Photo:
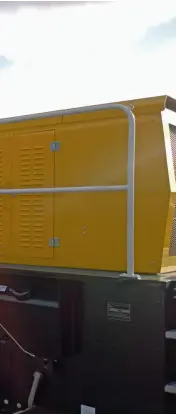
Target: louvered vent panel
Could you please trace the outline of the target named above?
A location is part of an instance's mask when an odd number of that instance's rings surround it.
[[[169,255],[170,256],[176,256],[176,204],[174,207],[174,213],[172,225],[172,229],[170,242]]]
[[[3,257],[9,249],[9,245],[10,225],[10,213],[9,198],[7,201],[7,196],[1,195],[0,196],[0,256]],[[0,188],[8,188],[9,184],[9,173],[10,171],[9,166],[10,162],[9,153],[9,139],[7,136],[3,135],[0,134]]]
[[[20,152],[20,183],[21,187],[39,187],[44,186],[45,180],[45,170],[46,166],[45,151],[43,146],[39,147],[35,146],[33,149],[26,147],[22,148]]]
[[[171,145],[172,155],[174,171],[175,179],[176,181],[176,126],[171,124],[169,125],[170,133],[170,137]]]
[[[32,246],[37,249],[44,249],[44,237],[45,215],[44,197],[41,195],[30,195],[26,196],[21,196],[20,199],[20,247],[28,247]],[[33,187],[43,187],[45,183],[45,173],[44,173],[46,166],[45,154],[45,150],[43,146],[34,146],[33,148],[27,147],[21,148],[20,153],[20,187],[26,188]]]
[[[50,258],[53,254],[52,250],[49,246],[49,241],[53,236],[53,194],[48,195],[44,194],[30,194],[28,195],[20,195],[16,201],[15,199],[15,211],[18,218],[17,236],[17,242],[18,250],[23,253],[26,257],[37,257]],[[38,133],[27,135],[23,135],[16,138],[18,145],[18,171],[16,172],[14,163],[14,173],[16,176],[16,187],[27,188],[54,187],[54,163],[53,154],[50,148],[50,144],[53,138],[53,132],[48,132]]]
[[[41,196],[36,195],[31,197],[29,196],[21,196],[20,199],[20,247],[28,247],[32,246],[38,249],[44,249],[44,238],[45,216],[45,205],[44,201]]]

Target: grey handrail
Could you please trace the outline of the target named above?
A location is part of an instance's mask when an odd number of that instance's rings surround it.
[[[102,105],[92,106],[84,108],[84,107],[69,111],[69,110],[62,111],[58,114],[65,116],[65,115],[87,113],[99,111],[110,110],[121,110],[127,115],[129,123],[128,142],[128,183],[125,185],[97,186],[64,187],[44,188],[34,188],[4,189],[0,189],[0,195],[37,194],[61,193],[82,192],[106,192],[123,191],[127,191],[127,272],[126,276],[130,277],[134,276],[134,183],[135,161],[135,117],[130,107],[120,104],[104,104]]]

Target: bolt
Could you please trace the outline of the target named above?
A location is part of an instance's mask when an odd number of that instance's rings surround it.
[[[17,404],[17,408],[21,409],[19,408],[23,407],[20,405],[22,404],[18,402]]]

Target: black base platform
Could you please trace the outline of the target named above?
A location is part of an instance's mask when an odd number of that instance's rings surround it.
[[[39,358],[46,357],[55,360],[52,375],[44,377],[36,394],[35,403],[38,407],[31,414],[53,414],[87,414],[82,405],[92,407],[88,414],[154,414],[171,414],[176,412],[176,398],[165,393],[164,388],[167,383],[176,379],[176,340],[165,340],[165,331],[176,328],[176,302],[174,296],[175,282],[146,279],[140,280],[116,278],[72,276],[44,277],[40,274],[36,277],[28,272],[20,274],[1,271],[0,284],[8,287],[0,289],[0,321],[23,347],[36,354]],[[35,362],[22,353],[0,330],[0,389],[5,397],[15,405],[18,401],[25,409],[33,378],[33,373],[36,369]]]

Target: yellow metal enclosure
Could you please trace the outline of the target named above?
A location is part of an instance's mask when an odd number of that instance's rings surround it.
[[[126,192],[111,193],[78,193],[60,194],[0,195],[0,263],[6,264],[64,268],[101,270],[122,272],[126,270],[126,256],[127,196]],[[116,110],[71,115],[49,114],[29,119],[27,117],[0,121],[0,188],[21,188],[127,184],[128,121],[124,114]],[[176,101],[166,96],[131,101],[122,103],[133,105],[136,119],[135,207],[135,272],[142,274],[154,274],[176,270],[176,107]],[[59,240],[59,245],[53,248],[50,240],[55,237]],[[52,151],[53,143],[57,143],[56,151]]]

